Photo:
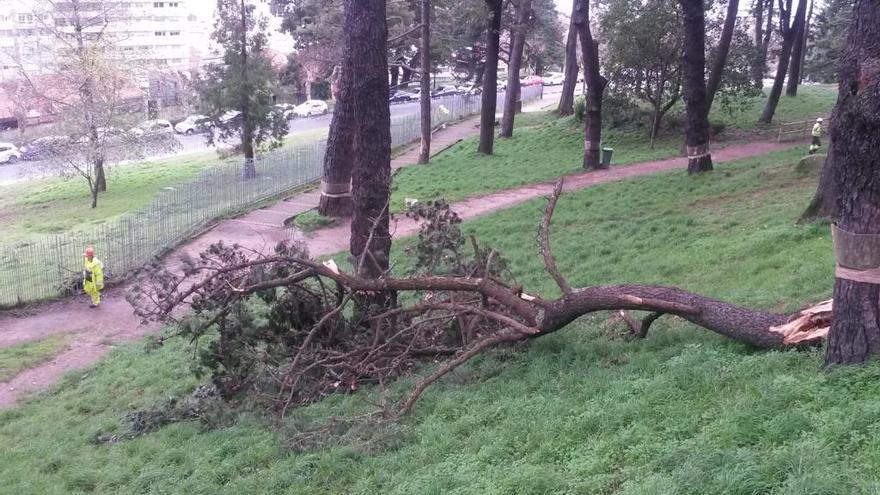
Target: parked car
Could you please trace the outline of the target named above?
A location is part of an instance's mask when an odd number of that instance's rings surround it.
[[[414,94],[404,91],[398,90],[391,93],[389,99],[389,103],[401,103],[414,101],[418,100],[418,96]]]
[[[543,81],[543,85],[548,86],[563,85],[565,77],[564,74],[554,73],[550,73]]]
[[[142,123],[129,131],[136,136],[142,136],[146,134],[174,134],[174,128],[168,120],[162,119],[157,119],[153,120],[149,120]]]
[[[96,130],[98,135],[98,139],[102,141],[110,140],[122,137],[125,133],[125,130],[115,127],[98,127]],[[74,142],[78,144],[88,144],[90,140],[89,134],[84,134],[75,139],[70,137],[71,142]]]
[[[0,143],[0,163],[6,163],[11,164],[17,162],[21,157],[21,153],[17,147],[11,143]]]
[[[431,91],[431,97],[436,98],[461,95],[465,94],[465,91],[461,89],[454,86],[441,86]]]
[[[56,135],[54,136],[47,136],[36,139],[24,146],[20,150],[22,160],[39,160],[48,158],[57,154],[63,149],[71,145],[71,138],[64,136]]]
[[[281,113],[285,119],[289,120],[295,117],[295,105],[289,104],[277,104],[273,106],[274,111]]]
[[[207,132],[211,126],[211,122],[210,118],[204,115],[195,114],[197,115],[191,115],[187,117],[182,121],[178,123],[174,126],[174,130],[178,133],[188,135]]]
[[[314,115],[321,115],[326,114],[329,110],[326,102],[319,100],[309,100],[299,105],[294,108],[294,114],[299,117],[310,117]]]
[[[539,85],[543,84],[543,78],[536,75],[532,75],[520,80],[521,86],[528,86]]]
[[[224,113],[218,118],[220,126],[224,128],[237,128],[241,126],[243,118],[241,112],[236,110],[232,110]]]

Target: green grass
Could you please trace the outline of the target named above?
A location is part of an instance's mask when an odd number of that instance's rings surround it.
[[[0,382],[6,381],[23,371],[34,367],[56,355],[67,345],[67,335],[55,335],[38,341],[24,343],[0,349]]]
[[[108,444],[96,443],[97,436],[125,433],[124,414],[188,392],[198,383],[188,371],[191,355],[183,343],[173,339],[157,350],[142,344],[121,347],[92,369],[71,374],[54,391],[13,410],[0,412],[0,493],[382,494],[800,494],[880,494],[880,363],[829,371],[821,370],[821,351],[773,352],[751,349],[673,318],[659,319],[646,340],[631,341],[601,315],[581,319],[556,334],[480,357],[427,390],[411,416],[398,425],[338,428],[338,435],[301,453],[290,448],[291,434],[326,417],[367,411],[380,399],[374,390],[351,396],[336,395],[294,412],[279,425],[242,411],[231,426],[206,431],[195,422],[178,423],[139,438]],[[596,187],[564,196],[557,208],[553,237],[559,264],[574,285],[633,282],[673,284],[743,304],[787,310],[831,295],[833,254],[827,225],[798,226],[794,223],[815,188],[816,175],[805,177],[794,170],[799,153],[784,152],[721,166],[715,171],[695,178],[678,171]],[[551,295],[557,291],[541,266],[534,235],[544,202],[538,200],[464,224],[486,244],[501,249],[528,292]],[[395,397],[413,383],[412,377],[391,385]],[[396,243],[394,258],[405,265],[402,243]]]
[[[202,170],[218,163],[217,154],[209,152],[111,168],[108,174],[108,191],[99,196],[97,209],[91,209],[88,186],[83,179],[76,177],[67,179],[51,178],[0,186],[0,227],[4,234],[4,242],[15,242],[47,234],[87,228],[147,204],[165,187],[173,186],[194,177]]]
[[[148,204],[163,188],[175,186],[191,179],[203,170],[226,161],[213,151],[206,151],[141,163],[110,168],[108,179],[108,192],[100,194],[96,210],[89,208],[90,201],[89,190],[85,181],[78,176],[67,179],[48,178],[8,185],[0,185],[0,228],[4,232],[4,242],[18,242],[48,234],[76,230],[84,230]],[[285,139],[282,150],[326,137],[326,128],[296,134]]]
[[[517,119],[517,128],[512,139],[495,139],[494,155],[486,157],[477,153],[477,137],[465,139],[440,155],[433,158],[428,166],[412,166],[401,170],[395,176],[393,186],[392,211],[403,210],[404,198],[414,198],[424,201],[441,198],[453,201],[533,183],[551,180],[561,175],[582,171],[583,147],[583,127],[571,117],[559,118],[548,111],[521,114]],[[612,164],[616,166],[678,156],[682,146],[681,131],[660,135],[652,150],[644,130],[608,129],[603,131],[603,145],[614,148]],[[836,98],[836,88],[818,86],[801,88],[796,98],[783,97],[780,101],[775,122],[802,119],[829,112]],[[744,111],[730,115],[716,106],[712,116],[713,122],[725,123],[726,129],[722,137],[738,138],[743,132],[750,133],[756,129],[756,123],[766,98],[754,98]]]
[[[782,95],[771,123],[776,124],[810,119],[820,116],[828,117],[837,99],[837,85],[819,85],[817,86],[801,86],[798,90],[798,95],[793,98]],[[765,94],[769,93],[769,88],[765,88],[763,97],[752,99],[743,111],[729,114],[723,110],[720,104],[713,104],[710,120],[714,122],[721,122],[730,127],[746,129],[755,126],[756,121],[760,117],[767,99]]]
[[[328,226],[335,224],[337,220],[335,218],[323,216],[316,210],[310,210],[298,215],[294,219],[293,224],[303,232],[310,232]]]

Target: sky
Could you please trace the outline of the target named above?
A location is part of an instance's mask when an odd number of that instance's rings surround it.
[[[573,3],[572,0],[554,0],[556,5],[557,11],[567,16],[570,15]]]

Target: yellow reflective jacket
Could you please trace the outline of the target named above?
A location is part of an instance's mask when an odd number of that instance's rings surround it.
[[[84,282],[94,282],[95,287],[102,289],[104,285],[103,264],[99,259],[93,257],[92,261],[84,260],[84,270],[83,272]]]
[[[813,127],[812,130],[812,136],[817,137],[821,137],[822,132],[822,128],[821,124],[817,122]]]

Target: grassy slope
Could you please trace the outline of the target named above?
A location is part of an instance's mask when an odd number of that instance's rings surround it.
[[[20,372],[31,368],[58,354],[66,345],[67,335],[55,335],[38,341],[25,343],[0,349],[0,382],[6,381]]]
[[[45,234],[86,228],[146,205],[165,187],[174,186],[195,177],[199,172],[222,161],[214,151],[208,151],[143,163],[111,168],[108,179],[108,191],[99,196],[98,207],[94,210],[89,208],[90,201],[87,184],[79,177],[68,179],[49,178],[9,185],[0,185],[0,229],[4,234],[4,241],[18,241]],[[326,134],[325,128],[296,134],[286,139],[283,148],[324,138]]]
[[[659,319],[647,340],[634,342],[620,337],[620,330],[597,316],[574,323],[568,329],[529,344],[483,356],[430,389],[401,426],[342,429],[343,436],[300,454],[290,450],[284,434],[324,417],[369,410],[376,395],[336,396],[293,413],[277,431],[244,413],[233,426],[210,432],[191,422],[172,425],[141,438],[108,445],[93,442],[98,435],[119,432],[124,413],[190,390],[197,383],[188,373],[188,354],[176,340],[153,352],[143,345],[124,346],[92,370],[70,374],[54,393],[12,411],[0,412],[0,493],[92,493],[513,494],[880,494],[880,418],[880,363],[823,373],[820,352],[758,352],[673,319]],[[796,226],[794,222],[816,183],[791,173],[797,154],[789,152],[744,161],[693,179],[679,171],[571,193],[562,199],[553,229],[559,263],[576,285],[627,281],[672,283],[738,302],[772,308],[792,308],[830,295],[833,257],[827,226]],[[552,283],[542,270],[532,237],[544,202],[536,201],[465,224],[486,243],[503,250],[529,291],[552,294]],[[408,385],[405,380],[392,388],[398,394]]]
[[[99,196],[98,207],[94,210],[89,208],[88,186],[83,180],[77,177],[65,180],[59,179],[43,179],[22,183],[0,186],[0,228],[4,233],[4,241],[17,241],[32,236],[83,228],[101,223],[108,219],[147,204],[162,188],[174,185],[193,177],[201,170],[217,162],[216,153],[202,153],[186,157],[167,159],[141,164],[122,166],[111,169],[108,178],[108,191]]]
[[[404,198],[416,198],[424,201],[443,197],[450,201],[552,179],[561,175],[582,171],[583,129],[573,118],[556,119],[551,112],[522,114],[516,118],[518,127],[513,140],[496,139],[494,155],[485,158],[476,152],[477,137],[467,139],[440,156],[433,158],[430,165],[403,169],[395,176],[392,210],[403,209]],[[678,156],[683,137],[678,133],[660,137],[652,150],[643,130],[636,132],[611,128],[603,133],[603,146],[614,147],[613,164],[619,165]],[[825,86],[802,87],[796,98],[781,98],[775,123],[807,118],[830,111],[836,98],[836,89]],[[764,97],[755,99],[741,112],[728,114],[717,105],[712,114],[712,121],[725,124],[729,137],[735,137],[743,131],[753,131],[765,101]]]

